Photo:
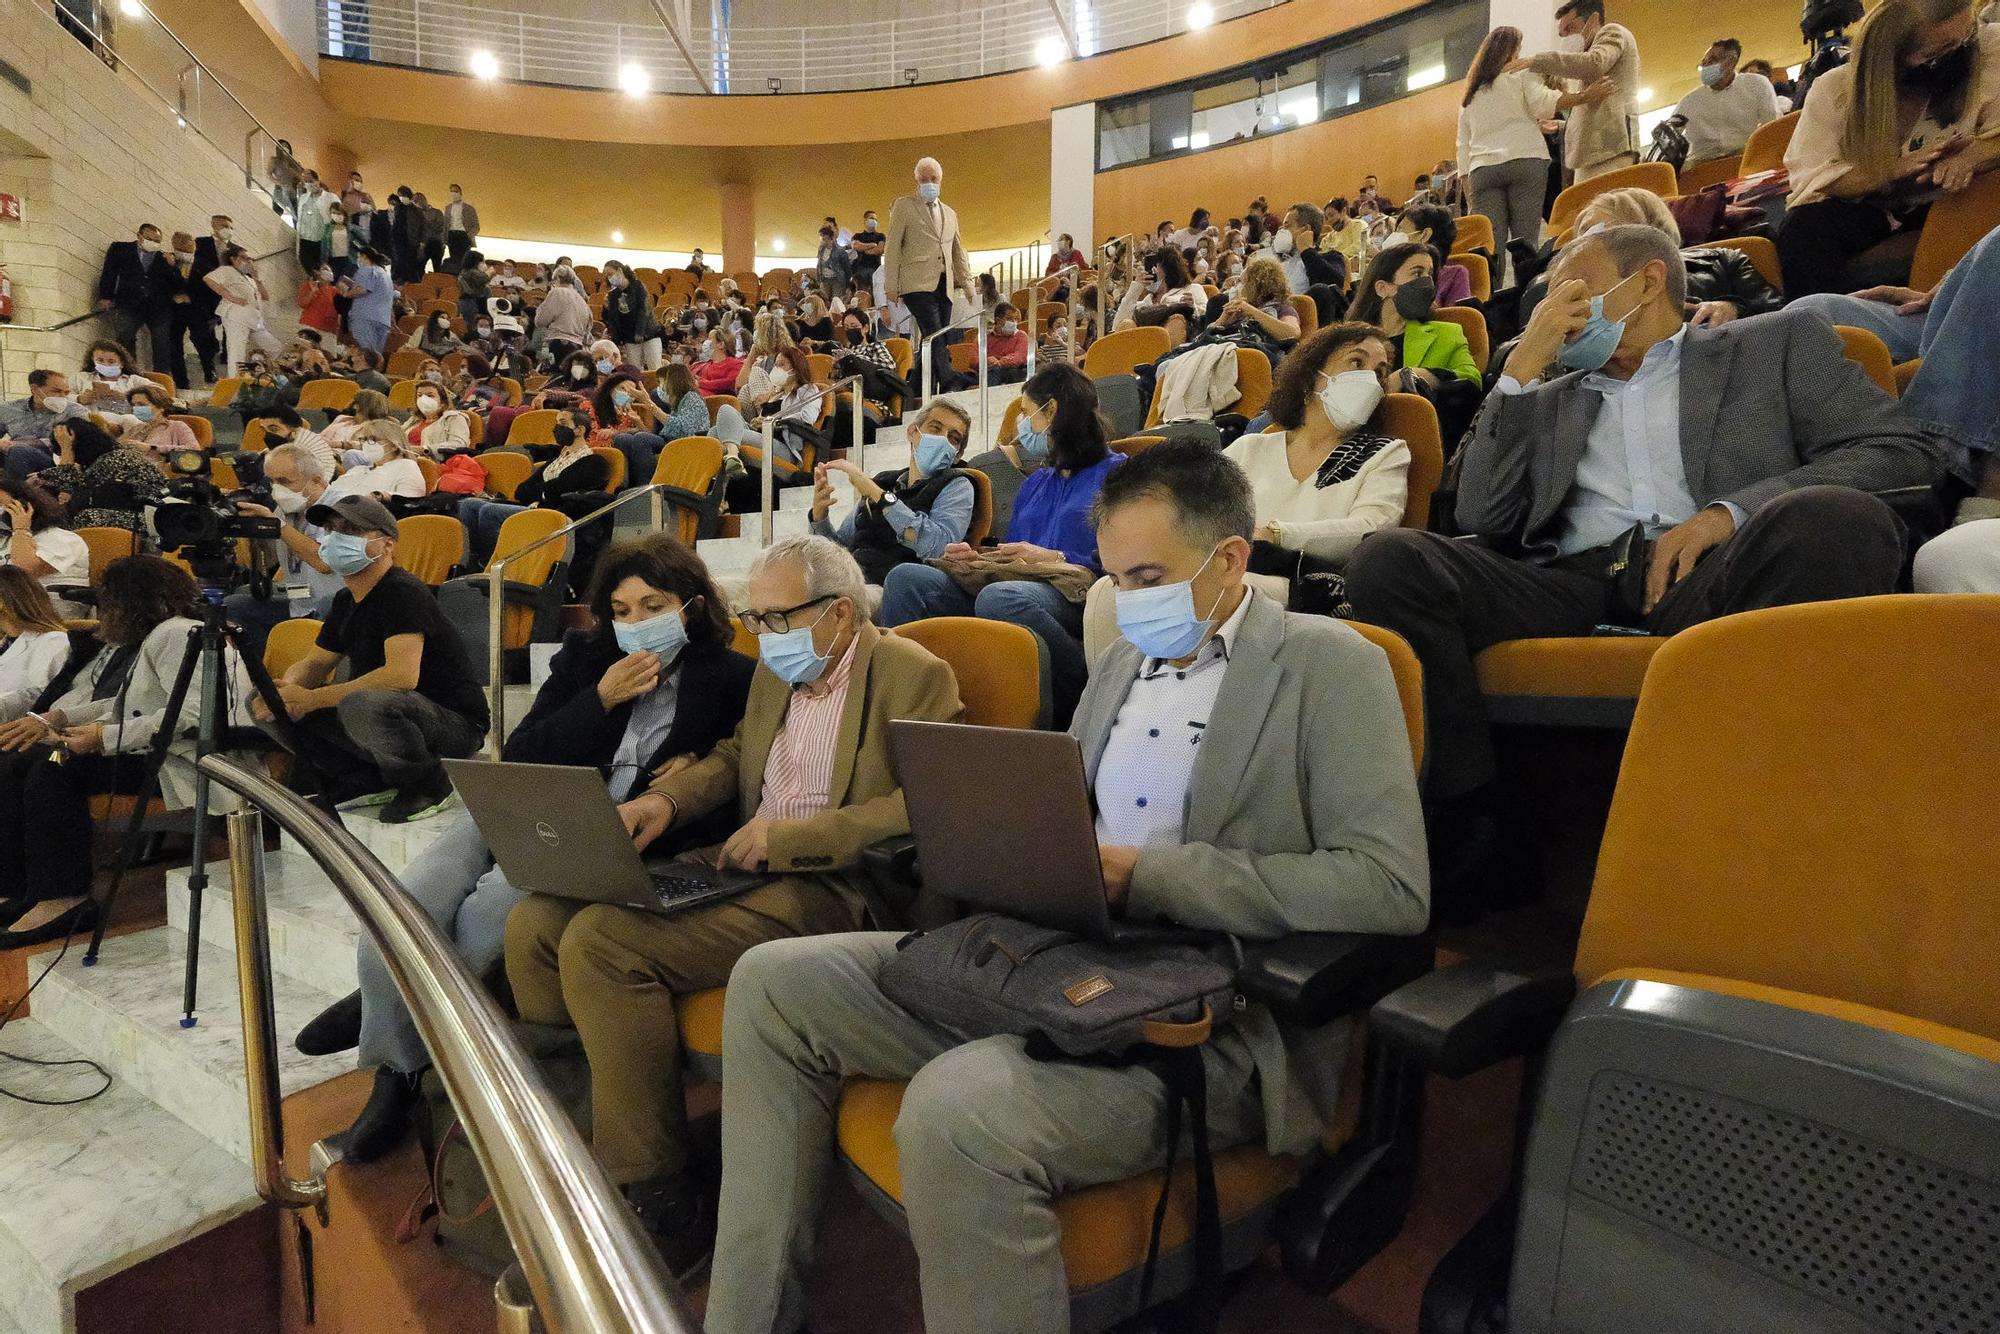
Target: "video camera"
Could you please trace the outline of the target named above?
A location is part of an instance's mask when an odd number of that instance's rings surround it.
[[[1852,43],[1846,32],[1847,27],[1860,21],[1864,15],[1861,0],[1803,0],[1800,29],[1809,50],[1809,57],[1802,65],[1793,96],[1793,108],[1801,108],[1814,81],[1823,74],[1846,63],[1851,57]]]
[[[240,485],[226,493],[211,480],[209,459],[199,451],[176,451],[167,456],[170,474],[165,497],[152,508],[153,526],[162,550],[179,552],[200,579],[231,585],[243,577],[269,579],[269,573],[242,569],[237,562],[236,541],[243,539],[258,541],[279,539],[282,525],[278,518],[240,514],[239,501],[274,507],[272,488],[263,475],[263,457],[254,453],[238,453],[232,460]]]

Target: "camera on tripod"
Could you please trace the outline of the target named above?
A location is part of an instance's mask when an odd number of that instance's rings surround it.
[[[1812,83],[1821,75],[1846,63],[1851,57],[1852,43],[1845,29],[1863,18],[1862,0],[1803,0],[1800,29],[1809,50],[1808,58],[1801,67],[1793,100],[1794,108],[1802,107]]]
[[[175,451],[167,457],[172,480],[167,483],[166,495],[152,510],[153,525],[162,550],[179,552],[201,580],[233,584],[242,575],[254,572],[240,570],[236,557],[237,540],[274,540],[281,536],[281,521],[277,518],[241,514],[237,503],[248,502],[273,507],[272,487],[263,477],[261,455],[240,452],[233,461],[240,485],[226,493],[209,477],[209,459],[200,451]]]

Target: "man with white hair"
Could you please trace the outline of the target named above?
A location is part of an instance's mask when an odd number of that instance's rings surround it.
[[[941,201],[942,167],[934,158],[924,157],[915,165],[916,192],[896,199],[892,207],[882,265],[884,295],[889,302],[901,300],[915,320],[923,336],[929,338],[950,323],[952,289],[972,293],[973,281],[968,257],[960,237],[958,216],[953,208]]]
[[[910,830],[903,795],[890,764],[887,723],[892,719],[956,721],[963,711],[951,668],[910,640],[884,633],[869,622],[863,574],[850,553],[828,538],[808,534],[766,548],[751,569],[743,624],[758,635],[760,661],[737,732],[697,763],[665,765],[651,785],[618,808],[638,848],[733,802],[744,823],[725,843],[693,854],[727,868],[767,872],[768,879],[731,899],[670,915],[533,894],[510,915],[506,935],[506,966],[520,1016],[528,1022],[576,1028],[591,1066],[595,1155],[626,1192],[678,1277],[698,1272],[713,1245],[713,1190],[689,1165],[676,998],[723,985],[740,954],[764,941],[858,929],[867,919],[866,877],[858,863],[865,847]]]
[[[271,506],[239,500],[237,510],[244,515],[282,520],[278,545],[281,549],[283,580],[274,580],[270,598],[258,598],[249,588],[230,595],[224,602],[230,618],[243,628],[242,652],[261,658],[266,638],[278,623],[296,616],[323,619],[344,582],[322,559],[318,546],[328,530],[307,520],[306,513],[323,498],[333,475],[331,463],[303,440],[295,438],[268,450],[264,457],[264,477],[272,489]]]

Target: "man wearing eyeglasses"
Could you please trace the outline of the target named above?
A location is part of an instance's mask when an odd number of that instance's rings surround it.
[[[593,1149],[654,1236],[677,1278],[699,1272],[713,1244],[714,1188],[689,1166],[676,998],[724,985],[738,956],[759,942],[858,929],[867,921],[867,882],[858,862],[865,847],[910,830],[903,795],[889,763],[887,723],[893,719],[956,721],[963,712],[951,667],[911,641],[884,633],[868,622],[863,574],[848,551],[826,537],[808,535],[782,541],[763,552],[751,569],[743,624],[758,635],[760,661],[737,732],[693,765],[663,767],[648,789],[619,807],[640,849],[732,802],[745,821],[723,844],[694,854],[726,868],[768,872],[771,879],[731,899],[668,916],[535,894],[512,912],[505,931],[507,972],[522,1020],[576,1028],[592,1069]]]

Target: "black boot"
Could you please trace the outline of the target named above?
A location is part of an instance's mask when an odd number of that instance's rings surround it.
[[[345,1162],[363,1165],[381,1158],[397,1146],[411,1129],[413,1112],[419,1097],[420,1072],[406,1075],[384,1065],[376,1070],[372,1095],[353,1125],[330,1141]]]
[[[677,1281],[685,1285],[698,1280],[712,1260],[716,1231],[716,1200],[690,1173],[685,1172],[625,1186],[625,1195]]]
[[[328,1007],[300,1030],[295,1040],[296,1049],[307,1056],[329,1055],[358,1047],[362,1017],[362,994],[357,990]]]

